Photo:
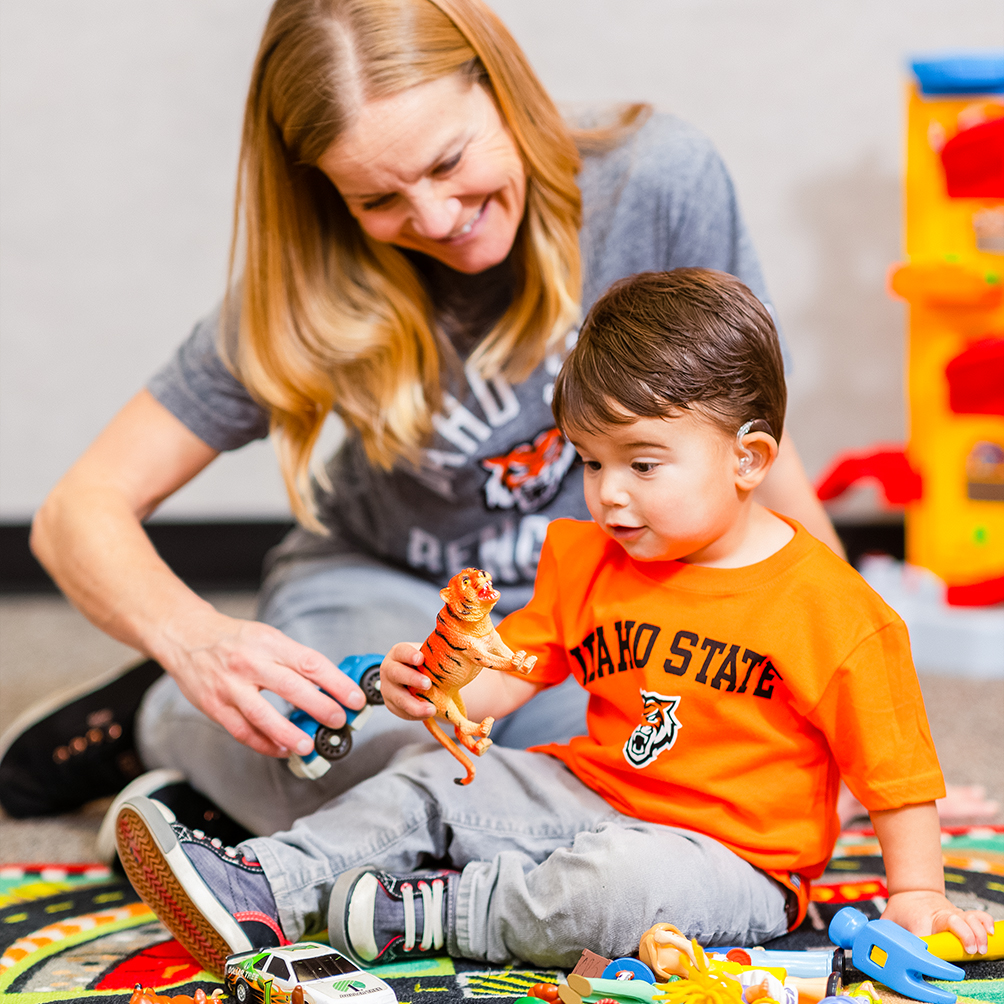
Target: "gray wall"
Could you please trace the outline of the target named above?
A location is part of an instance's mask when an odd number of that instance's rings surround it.
[[[243,91],[267,5],[263,0],[96,0],[0,1],[0,521],[26,520],[64,469],[220,295],[224,278]],[[900,256],[900,157],[903,130],[904,60],[910,53],[981,45],[1004,36],[1004,7],[996,0],[845,0],[823,4],[791,0],[494,0],[553,95],[562,102],[645,99],[698,123],[718,145],[733,173],[793,355],[790,424],[811,473],[817,473],[838,450],[903,439],[902,310],[883,293],[886,268]],[[162,517],[268,517],[288,511],[267,443],[224,458],[161,509]]]

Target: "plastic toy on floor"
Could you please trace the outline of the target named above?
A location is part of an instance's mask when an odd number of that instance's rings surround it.
[[[158,994],[156,990],[149,988],[145,988],[137,983],[128,1004],[206,1004],[223,999],[224,992],[217,986],[208,997],[203,988],[197,988],[193,995],[180,994],[172,996]]]
[[[297,1004],[297,1000],[314,1004],[334,1004],[348,996],[365,995],[371,1004],[397,1004],[397,998],[389,985],[376,975],[359,970],[356,965],[328,946],[312,942],[300,942],[280,948],[261,949],[229,956],[225,963],[224,983],[240,1004],[247,1004],[251,1001],[264,1001],[270,1004]]]
[[[423,665],[419,668],[433,683],[427,691],[413,693],[435,705],[437,715],[453,725],[458,742],[468,751],[479,756],[492,744],[488,737],[495,719],[489,716],[479,723],[468,720],[460,692],[461,688],[476,678],[483,668],[526,675],[533,667],[537,659],[521,651],[513,654],[495,630],[490,613],[501,595],[493,589],[491,577],[480,569],[468,568],[455,575],[440,593],[445,605],[437,616],[436,627],[422,645]],[[474,779],[475,769],[471,760],[446,734],[433,717],[425,720],[428,731],[467,769],[466,777],[455,779],[458,784],[467,785]]]
[[[937,934],[920,938],[927,946],[930,953],[940,959],[950,962],[966,962],[976,960],[995,960],[1004,958],[1004,921],[995,921],[995,931],[988,936],[988,949],[985,954],[973,955],[966,953],[959,939],[952,932],[942,932]]]
[[[839,957],[823,953],[819,961],[802,959],[810,953],[769,953],[791,955],[793,963],[819,966],[823,971],[813,976],[794,976],[782,965],[761,964],[766,958],[754,962],[754,957],[769,954],[758,950],[732,949],[725,955],[711,954],[698,947],[695,941],[685,938],[674,925],[661,923],[655,925],[643,934],[639,947],[639,958],[650,967],[659,981],[666,981],[672,976],[688,977],[695,967],[714,976],[737,980],[745,989],[743,999],[749,1004],[761,997],[769,997],[781,1004],[812,1004],[839,991],[843,975]],[[753,990],[766,985],[763,993]]]
[[[925,982],[923,976],[949,981],[962,980],[966,976],[962,969],[938,958],[930,952],[925,941],[889,920],[868,920],[863,913],[852,907],[845,907],[833,917],[828,930],[829,938],[836,944],[851,950],[854,967],[903,995],[930,1004],[954,1004],[958,995]]]
[[[301,709],[294,709],[288,716],[292,723],[314,739],[314,751],[304,756],[293,754],[287,760],[291,772],[300,777],[314,779],[321,777],[330,769],[331,762],[342,758],[350,751],[352,744],[352,734],[363,727],[371,714],[374,706],[384,704],[380,691],[380,676],[379,669],[383,659],[381,654],[348,655],[337,667],[361,687],[368,703],[359,712],[345,707],[346,723],[341,728],[335,729],[320,725],[313,717]]]

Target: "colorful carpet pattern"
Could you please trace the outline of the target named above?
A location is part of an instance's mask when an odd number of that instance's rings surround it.
[[[128,883],[103,866],[75,865],[0,866],[0,1000],[13,1004],[40,1004],[53,1001],[126,1004],[136,983],[157,989],[160,994],[192,994],[200,986],[209,995],[220,983],[202,970],[138,899]],[[374,970],[392,985],[402,1004],[462,1004],[474,1000],[509,1004],[538,982],[556,982],[564,973],[527,967],[489,968],[485,964],[443,958]],[[796,949],[822,948],[830,944],[825,933],[830,917],[848,902],[875,918],[882,912],[886,892],[879,846],[870,830],[843,834],[827,872],[815,886],[809,916],[800,928],[768,947]],[[987,909],[996,919],[1004,919],[1004,827],[945,830],[943,838],[946,883],[951,899],[962,907]],[[1004,960],[968,963],[964,982],[938,984],[958,994],[960,1002],[1004,1002]]]

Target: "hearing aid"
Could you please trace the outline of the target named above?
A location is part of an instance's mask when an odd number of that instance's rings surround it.
[[[736,437],[737,450],[740,456],[739,465],[740,474],[744,475],[750,472],[755,458],[753,453],[743,443],[743,437],[752,432],[765,432],[769,435],[774,435],[768,421],[761,419],[753,419],[743,424],[737,432]]]

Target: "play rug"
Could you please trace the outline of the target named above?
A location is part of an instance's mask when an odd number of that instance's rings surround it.
[[[0,866],[0,1000],[13,1004],[38,1004],[51,1001],[126,1004],[136,983],[170,994],[192,994],[200,986],[209,994],[221,983],[203,972],[138,899],[129,885],[101,865],[36,865]],[[391,984],[402,1004],[463,1004],[471,1000],[509,1004],[538,982],[556,982],[564,973],[530,967],[491,968],[482,963],[438,958],[374,970]],[[772,943],[777,948],[821,948],[829,944],[825,931],[832,914],[849,901],[871,917],[877,917],[884,905],[884,874],[877,843],[870,830],[844,833],[826,873],[814,888],[810,915],[798,930]],[[1004,919],[1004,827],[945,830],[943,836],[946,884],[956,904],[987,909],[997,919]],[[958,993],[960,1001],[1004,1002],[1004,961],[969,963],[965,982],[941,985]]]

